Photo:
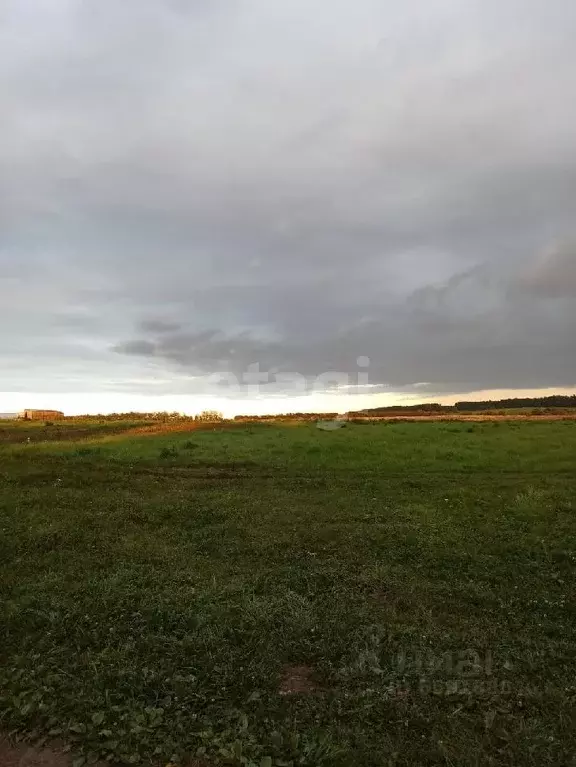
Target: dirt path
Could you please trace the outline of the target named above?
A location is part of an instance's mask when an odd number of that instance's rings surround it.
[[[54,747],[35,747],[29,744],[15,744],[0,736],[0,767],[72,767],[74,756],[70,754],[66,754]],[[208,767],[207,763],[194,760],[186,763],[185,767]],[[110,763],[98,762],[92,767],[110,767]]]
[[[73,759],[71,755],[60,753],[49,748],[36,748],[26,744],[13,745],[4,739],[0,739],[0,767],[71,767]]]

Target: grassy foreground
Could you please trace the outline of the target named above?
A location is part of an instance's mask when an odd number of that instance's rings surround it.
[[[575,765],[576,635],[575,581],[576,553],[576,421],[546,423],[404,423],[353,425],[331,433],[313,427],[252,425],[164,435],[122,434],[129,424],[107,424],[105,428],[57,427],[0,425],[0,729],[63,740],[90,762],[220,764],[270,766],[495,765]]]

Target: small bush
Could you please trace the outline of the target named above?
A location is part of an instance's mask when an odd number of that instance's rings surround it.
[[[188,440],[182,445],[183,449],[188,450],[193,450],[198,448],[198,444],[192,441],[193,440]]]
[[[102,452],[97,448],[90,447],[84,446],[86,447],[80,447],[75,450],[73,454],[77,457],[91,457],[99,455]]]
[[[168,446],[170,447],[165,447],[160,450],[159,455],[160,459],[165,459],[176,458],[179,454],[177,449],[173,446]]]

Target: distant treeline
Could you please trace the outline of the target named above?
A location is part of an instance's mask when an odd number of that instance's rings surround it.
[[[389,415],[404,414],[408,413],[413,414],[415,413],[429,415],[454,413],[456,406],[443,405],[436,403],[423,403],[421,404],[399,406],[388,406],[362,410],[351,413],[352,416],[373,415]]]
[[[223,415],[216,411],[203,411],[202,413],[194,415],[185,415],[178,412],[157,412],[151,413],[133,412],[92,415],[69,416],[65,419],[69,421],[94,422],[105,422],[120,421],[139,422],[143,421],[160,422],[183,422],[187,421],[207,423],[224,421]]]
[[[499,400],[473,401],[466,401],[456,402],[453,406],[434,403],[426,403],[402,406],[391,406],[368,409],[352,415],[390,415],[411,413],[432,414],[448,414],[458,412],[469,412],[533,408],[537,409],[556,408],[576,408],[576,395],[553,395],[544,397],[512,398]]]
[[[576,408],[576,395],[550,395],[552,396],[525,398],[515,398],[492,401],[490,400],[482,402],[459,402],[454,405],[456,410],[468,410],[508,409],[531,408]]]
[[[296,412],[276,415],[239,415],[235,416],[234,421],[239,422],[246,422],[263,421],[267,422],[274,421],[292,421],[297,420],[302,421],[307,420],[311,421],[324,420],[332,420],[338,418],[339,413],[313,413]]]
[[[103,415],[92,415],[70,416],[65,420],[81,422],[106,422],[121,421],[139,423],[144,421],[161,423],[170,422],[192,422],[211,423],[232,420],[236,422],[251,422],[260,421],[264,422],[277,421],[310,420],[330,420],[338,417],[338,413],[307,413],[299,412],[276,415],[238,415],[231,419],[225,419],[223,415],[217,411],[210,410],[194,415],[186,415],[176,412],[159,412],[149,413],[137,412],[115,413]]]

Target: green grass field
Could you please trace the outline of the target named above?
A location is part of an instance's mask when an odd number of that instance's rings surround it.
[[[155,435],[127,434],[130,424],[81,425],[0,424],[0,596],[3,606],[0,630],[0,730],[63,741],[90,764],[98,759],[130,764],[219,764],[269,766],[508,765],[575,765],[576,635],[575,581],[576,553],[576,421],[495,423],[402,423],[354,425],[328,433],[309,424],[293,426],[250,425]]]

